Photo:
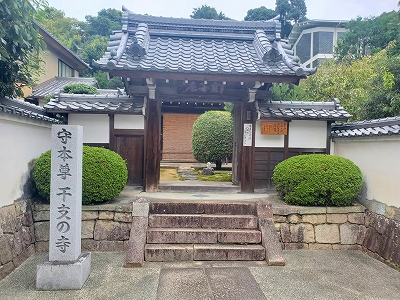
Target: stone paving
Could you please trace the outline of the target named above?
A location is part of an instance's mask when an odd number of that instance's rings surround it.
[[[36,265],[47,259],[45,253],[37,253],[33,255],[12,273],[0,282],[0,300],[35,299],[45,300],[82,299],[89,300],[96,299],[171,299],[175,300],[186,299],[276,299],[322,299],[380,299],[384,300],[399,299],[400,291],[400,272],[358,251],[338,251],[294,250],[284,252],[288,264],[284,267],[270,267],[264,262],[192,262],[170,263],[145,263],[144,268],[123,268],[125,253],[119,252],[92,252],[92,272],[82,289],[77,291],[35,291]]]

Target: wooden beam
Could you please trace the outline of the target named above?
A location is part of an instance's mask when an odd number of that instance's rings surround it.
[[[170,80],[194,80],[205,81],[248,82],[253,82],[258,81],[266,83],[291,83],[298,84],[301,78],[305,80],[306,76],[291,76],[287,75],[283,76],[271,75],[253,75],[219,74],[205,74],[183,73],[162,72],[152,71],[145,71],[123,70],[109,70],[110,75],[114,76],[136,78],[143,78],[164,79],[168,78]]]
[[[133,136],[144,135],[145,133],[143,129],[114,129],[114,135],[117,136],[122,136],[120,135],[127,136]]]
[[[158,185],[160,169],[160,145],[161,123],[161,101],[157,99],[148,99],[147,104],[147,116],[146,129],[145,147],[146,151],[145,166],[145,192],[158,192]]]

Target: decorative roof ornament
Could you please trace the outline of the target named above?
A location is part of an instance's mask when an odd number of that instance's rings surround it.
[[[263,58],[264,62],[265,62],[272,65],[282,61],[282,54],[276,49],[275,42],[272,47],[269,51],[264,54]]]
[[[139,23],[135,34],[133,37],[132,43],[127,47],[126,52],[126,53],[134,59],[139,59],[143,57],[147,54],[149,43],[150,37],[147,24],[143,23]]]

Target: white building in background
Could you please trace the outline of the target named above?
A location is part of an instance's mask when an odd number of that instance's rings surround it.
[[[293,25],[292,31],[289,36],[289,42],[292,47],[294,54],[298,56],[303,66],[310,67],[317,67],[320,62],[326,59],[333,58],[334,48],[337,44],[338,39],[347,31],[344,27],[348,21],[318,20],[310,20]]]

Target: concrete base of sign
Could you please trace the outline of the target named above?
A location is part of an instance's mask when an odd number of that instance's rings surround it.
[[[91,253],[82,253],[76,261],[70,262],[50,261],[37,265],[36,288],[39,290],[74,290],[81,289],[90,274],[91,266]]]

